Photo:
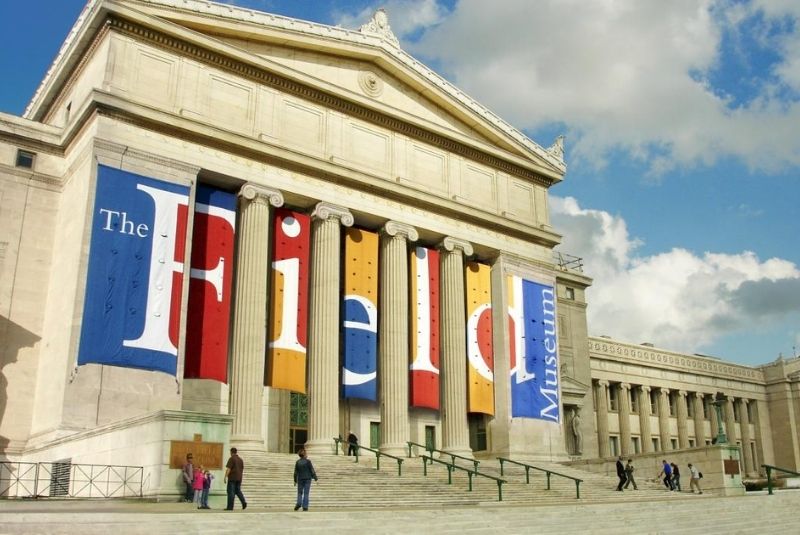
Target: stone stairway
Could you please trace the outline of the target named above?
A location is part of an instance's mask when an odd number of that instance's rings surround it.
[[[455,507],[459,506],[536,505],[673,499],[682,495],[668,492],[659,483],[640,481],[638,491],[629,490],[622,493],[615,491],[616,480],[553,463],[530,463],[540,467],[583,479],[580,488],[581,500],[577,500],[574,480],[551,475],[551,490],[546,489],[546,477],[543,472],[531,470],[530,484],[525,483],[525,468],[506,462],[502,478],[508,482],[502,487],[502,503],[498,499],[498,487],[494,479],[472,476],[473,491],[469,491],[469,477],[465,471],[455,470],[452,475],[452,484],[448,484],[448,474],[445,466],[437,463],[427,466],[427,477],[421,458],[404,458],[402,476],[398,476],[397,462],[391,458],[381,457],[380,470],[376,470],[376,459],[372,453],[360,456],[358,464],[353,457],[329,455],[311,458],[320,480],[312,485],[311,505],[314,510],[346,507],[350,509]],[[285,510],[294,505],[296,493],[292,478],[296,455],[268,453],[256,454],[248,452],[245,458],[246,467],[243,491],[251,507]],[[500,478],[499,461],[481,461],[479,471]]]

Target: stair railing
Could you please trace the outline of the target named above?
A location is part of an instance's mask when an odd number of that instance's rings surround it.
[[[771,474],[774,469],[774,471],[796,476],[800,476],[800,473],[786,469],[770,465],[763,464],[762,467],[766,469],[767,479],[768,495],[773,495],[773,488]]]
[[[580,484],[583,480],[578,478],[543,468],[531,465],[505,458],[498,457],[500,464],[500,473],[502,477],[504,474],[504,463],[506,462],[521,466],[525,468],[526,480],[526,484],[530,484],[530,477],[529,473],[531,469],[542,471],[546,473],[547,486],[547,490],[551,490],[551,474],[573,480],[576,486],[576,499],[580,499]]]
[[[448,471],[448,485],[452,484],[452,473],[456,470],[460,470],[467,473],[469,482],[468,485],[468,489],[471,493],[473,489],[473,484],[472,482],[473,476],[478,476],[493,480],[497,483],[498,489],[498,501],[502,501],[502,484],[507,482],[506,480],[487,474],[478,472],[477,468],[473,470],[464,467],[425,455],[420,456],[423,462],[423,472],[424,476],[427,476],[427,468],[428,464],[438,463],[444,465]]]
[[[399,457],[382,452],[378,450],[355,444],[355,462],[358,463],[361,449],[374,453],[376,456],[376,469],[380,471],[380,460],[382,456],[391,458],[396,460],[398,465],[398,476],[402,476],[402,463],[404,459]],[[335,443],[336,455],[338,455],[339,442],[343,442],[342,437],[333,437],[334,443]]]
[[[439,453],[440,456],[445,455],[450,456],[451,460],[451,465],[455,465],[455,459],[461,459],[473,463],[473,471],[477,472],[480,461],[475,459],[455,454],[445,451],[433,448],[414,442],[408,441],[407,443],[409,452],[408,457],[412,457],[412,446],[415,446],[423,448],[429,452],[429,458],[432,458],[434,452]]]

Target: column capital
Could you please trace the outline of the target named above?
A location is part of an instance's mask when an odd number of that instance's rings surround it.
[[[647,385],[642,385],[639,387],[642,392],[650,393],[649,392],[651,391],[651,387]]]
[[[629,390],[631,389],[631,385],[628,383],[619,383],[619,385],[620,389]]]
[[[745,406],[749,404],[750,402],[750,400],[745,398],[738,398],[740,404]]]
[[[670,392],[670,389],[667,387],[656,387],[660,394],[668,396]]]
[[[603,379],[604,380],[598,380],[598,385],[602,387],[608,387],[609,383],[608,381]]]
[[[685,398],[688,394],[688,392],[684,390],[679,390],[678,392],[679,396],[683,397]]]
[[[695,392],[695,397],[698,399],[702,400],[705,396],[706,394],[702,392]]]
[[[331,219],[338,219],[342,226],[348,227],[352,226],[354,222],[354,218],[351,212],[345,208],[326,202],[320,202],[316,204],[311,216],[314,219],[325,221]]]
[[[391,237],[400,235],[410,241],[414,242],[418,240],[419,236],[417,231],[413,226],[403,223],[395,221],[387,221],[381,231],[383,233]]]
[[[473,254],[473,248],[470,242],[456,238],[450,237],[445,237],[443,241],[438,245],[439,249],[452,253],[458,250],[462,251],[465,257]]]
[[[250,202],[264,203],[276,207],[281,207],[284,203],[284,199],[282,194],[280,191],[268,188],[252,183],[246,183],[239,191],[238,196]]]

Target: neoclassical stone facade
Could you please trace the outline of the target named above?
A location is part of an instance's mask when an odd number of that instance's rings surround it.
[[[542,148],[400,49],[382,10],[360,30],[346,30],[199,0],[93,0],[84,10],[22,118],[3,114],[0,124],[0,305],[3,391],[0,418],[0,457],[16,460],[68,460],[145,466],[155,495],[175,484],[167,459],[174,441],[200,440],[262,451],[289,452],[303,443],[316,454],[331,453],[333,438],[354,430],[364,445],[404,456],[409,441],[464,455],[560,460],[703,446],[717,429],[707,405],[712,393],[725,391],[730,401],[724,412],[729,434],[741,443],[746,471],[756,473],[761,462],[800,467],[795,411],[800,411],[795,360],[751,368],[588,336],[585,291],[592,279],[552,254],[560,238],[548,222],[547,189],[564,179],[563,140]]]

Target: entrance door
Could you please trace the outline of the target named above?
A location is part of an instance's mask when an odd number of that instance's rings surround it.
[[[474,451],[485,451],[487,447],[486,427],[484,415],[479,413],[469,413],[468,416],[469,430],[470,448]]]
[[[426,450],[431,451],[436,450],[435,431],[435,426],[425,426],[425,444]]]
[[[370,448],[374,449],[378,449],[380,446],[380,422],[370,422]]]
[[[291,453],[297,453],[306,443],[308,434],[307,429],[308,416],[307,395],[292,392],[290,395],[290,427],[289,431],[290,449]]]

